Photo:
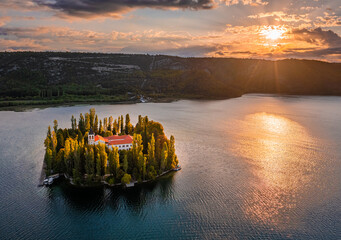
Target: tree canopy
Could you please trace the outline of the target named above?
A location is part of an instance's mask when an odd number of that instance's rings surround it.
[[[47,135],[44,142],[45,148],[45,152],[46,174],[49,175],[53,173],[64,173],[73,178],[75,184],[97,182],[109,177],[111,183],[128,183],[134,180],[141,181],[154,179],[157,175],[174,168],[178,165],[178,159],[175,153],[175,140],[173,135],[169,139],[165,136],[163,127],[161,123],[149,120],[147,116],[143,117],[140,115],[135,126],[131,123],[129,114],[125,114],[126,118],[121,115],[116,119],[110,116],[103,119],[99,119],[94,108],[91,108],[89,112],[84,114],[81,113],[78,120],[72,115],[71,120],[71,127],[63,129],[59,127],[57,120],[53,120],[53,128],[48,127]],[[132,149],[119,151],[117,147],[110,148],[104,144],[88,144],[88,135],[91,128],[93,133],[105,136],[130,134],[133,138]]]

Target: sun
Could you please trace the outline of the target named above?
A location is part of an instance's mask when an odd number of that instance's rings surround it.
[[[285,27],[281,26],[264,26],[262,30],[260,32],[261,35],[265,36],[266,39],[274,41],[277,40],[285,38],[284,37],[284,33],[288,30]]]

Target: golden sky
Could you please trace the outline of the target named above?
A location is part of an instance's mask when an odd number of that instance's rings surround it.
[[[0,51],[71,51],[92,52],[165,54],[183,56],[202,56],[277,59],[288,58],[297,58],[316,59],[341,63],[341,0],[335,0],[184,0],[77,0],[73,1],[65,0],[33,0],[29,1],[13,0],[0,0]]]

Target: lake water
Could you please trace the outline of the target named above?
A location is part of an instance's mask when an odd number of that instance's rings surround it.
[[[285,97],[266,95],[247,95],[240,98],[217,101],[181,101],[170,103],[149,103],[129,105],[95,105],[99,117],[114,116],[129,113],[135,124],[139,113],[163,124],[168,137],[174,134],[176,142],[176,151],[183,169],[162,179],[158,182],[130,190],[99,188],[86,191],[70,187],[63,183],[51,188],[37,187],[42,165],[44,150],[43,143],[48,125],[57,119],[61,128],[69,127],[72,113],[76,116],[89,110],[90,105],[36,109],[25,112],[0,112],[0,239],[341,239],[341,97]]]

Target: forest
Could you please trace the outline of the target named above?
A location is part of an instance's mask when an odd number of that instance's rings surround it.
[[[341,95],[341,64],[309,60],[288,59],[275,61],[255,59],[212,58],[184,58],[160,55],[82,53],[60,52],[0,52],[0,107],[4,108],[13,106],[59,104],[101,102],[137,102],[141,95],[153,101],[166,101],[176,99],[222,99],[238,97],[248,93],[263,93],[301,95]]]
[[[122,183],[127,184],[133,181],[141,182],[147,180],[154,180],[159,175],[167,171],[175,168],[178,164],[178,159],[175,153],[175,140],[173,135],[168,139],[164,133],[164,129],[161,123],[151,120],[146,116],[139,115],[137,123],[135,126],[131,123],[129,114],[119,116],[115,119],[111,116],[99,120],[94,108],[91,108],[88,113],[83,114],[81,113],[78,120],[72,115],[71,120],[71,128],[58,128],[58,121],[54,119],[53,127],[49,126],[47,132],[46,138],[44,142],[45,148],[45,156],[44,158],[45,172],[47,176],[58,173],[63,173],[77,185],[94,185],[104,181],[110,184],[115,184]],[[103,143],[88,145],[88,134],[91,128],[95,134],[103,136],[122,135],[129,135],[133,136],[132,149],[119,151],[117,147],[109,148]]]

